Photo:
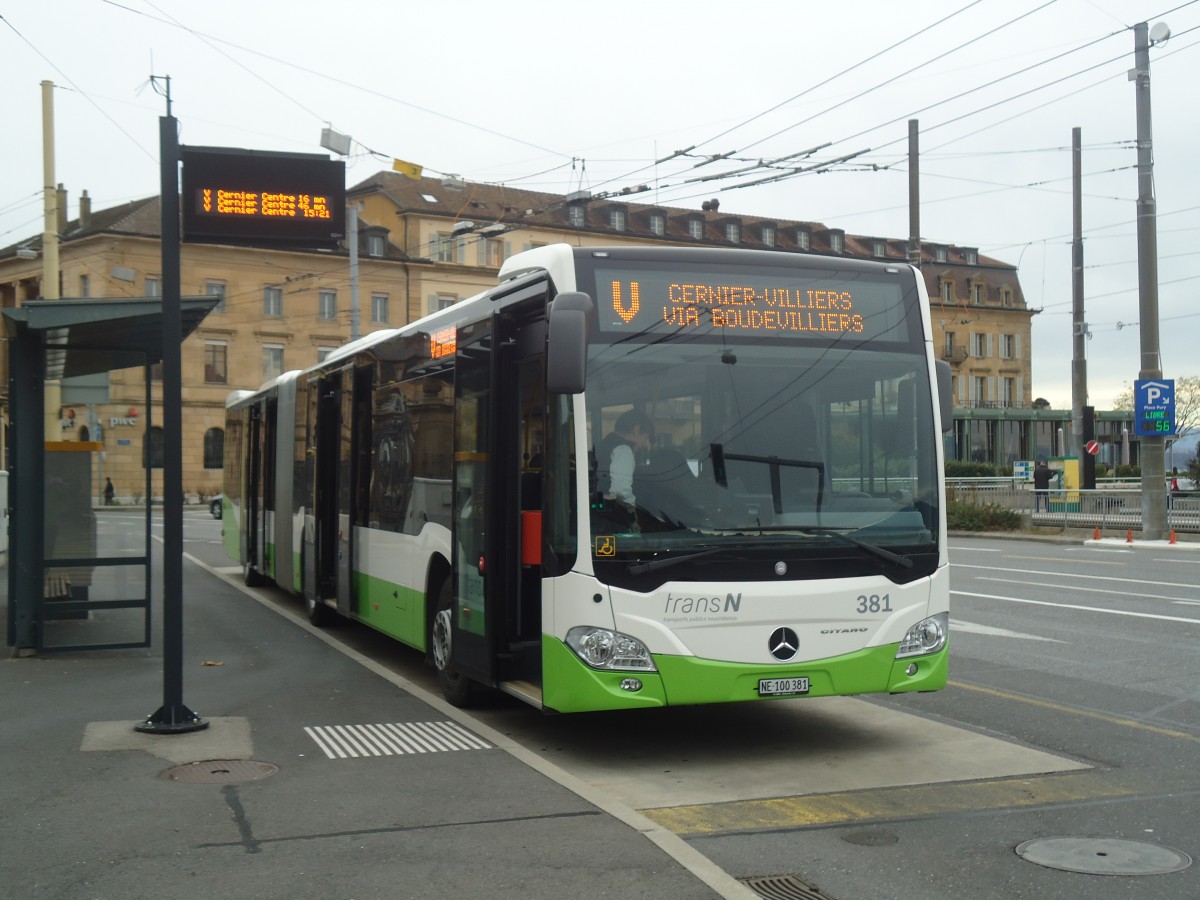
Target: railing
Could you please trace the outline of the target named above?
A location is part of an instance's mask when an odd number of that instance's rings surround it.
[[[1013,478],[956,478],[947,480],[947,493],[950,498],[975,505],[994,504],[1028,516],[1032,525],[1067,528],[1099,528],[1103,531],[1111,529],[1122,532],[1142,529],[1142,493],[1139,487],[1115,486],[1091,490],[1054,488],[1039,494],[1029,483]],[[1167,528],[1179,532],[1200,532],[1200,493],[1175,495],[1167,493]]]

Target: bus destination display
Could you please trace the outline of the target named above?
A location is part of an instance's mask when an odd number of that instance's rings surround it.
[[[597,269],[595,294],[602,332],[642,333],[661,328],[760,336],[906,341],[910,338],[903,287],[899,277],[892,283],[861,278],[831,279],[829,273],[784,272],[689,272],[686,277],[673,277],[669,272],[604,269]]]
[[[345,164],[320,155],[247,151],[224,148],[182,148],[183,172],[182,221],[185,241],[245,244],[292,244],[315,247],[335,247],[345,231]]]

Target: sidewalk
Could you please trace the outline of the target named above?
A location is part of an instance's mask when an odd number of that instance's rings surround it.
[[[185,735],[157,736],[136,733],[132,725],[162,704],[161,616],[155,609],[155,649],[60,654],[0,660],[0,752],[6,776],[0,780],[0,853],[5,897],[14,898],[356,898],[648,898],[750,897],[754,895],[673,836],[643,827],[640,817],[588,796],[567,778],[536,769],[501,735],[454,724],[436,701],[423,702],[192,562],[185,562],[184,703],[211,722],[209,729]],[[181,764],[174,780],[163,775]]]

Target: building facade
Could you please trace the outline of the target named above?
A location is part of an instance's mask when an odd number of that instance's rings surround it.
[[[513,253],[558,241],[582,245],[658,244],[749,248],[777,252],[826,254],[906,263],[906,241],[855,235],[821,224],[723,212],[715,199],[696,211],[633,201],[647,195],[639,191],[610,196],[580,192],[562,195],[447,179],[414,178],[382,171],[349,190],[347,200],[358,208],[358,278],[352,281],[348,246],[333,251],[184,243],[181,252],[181,294],[219,296],[222,301],[182,346],[183,481],[188,497],[201,500],[221,491],[225,399],[232,390],[253,389],[282,372],[310,366],[355,335],[397,327],[477,293],[495,282],[499,266]],[[921,264],[929,293],[936,346],[953,368],[956,406],[966,410],[1018,410],[1031,408],[1030,318],[1014,267],[963,247],[924,245]],[[106,392],[63,385],[61,440],[99,440],[105,448],[94,464],[96,492],[111,477],[119,500],[141,500],[150,466],[150,494],[161,495],[161,386],[156,369],[149,372],[149,406],[145,370],[138,368],[109,373]],[[93,213],[84,191],[75,221],[60,217],[60,296],[74,298],[144,297],[161,295],[160,206],[156,196]],[[0,250],[0,305],[11,308],[41,296],[41,235]],[[0,413],[7,424],[7,378],[3,379]],[[949,446],[971,459],[971,440]],[[7,373],[7,354],[2,351],[0,365]]]

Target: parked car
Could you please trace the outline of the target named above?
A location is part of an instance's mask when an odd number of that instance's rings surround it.
[[[218,519],[222,519],[223,501],[223,494],[218,494],[209,501],[209,506],[210,512],[213,518]]]

